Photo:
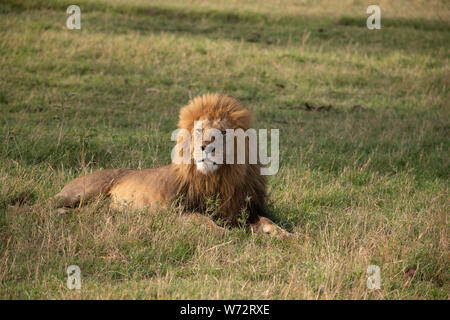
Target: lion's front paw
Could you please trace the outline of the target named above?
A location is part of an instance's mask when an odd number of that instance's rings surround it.
[[[291,238],[294,235],[278,226],[272,221],[269,219],[264,217],[260,217],[258,221],[252,224],[251,223],[251,227],[252,233],[269,234],[268,235],[277,237],[281,239]]]

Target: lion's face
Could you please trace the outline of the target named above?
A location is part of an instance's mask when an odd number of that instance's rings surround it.
[[[229,134],[228,129],[238,130],[237,129],[247,130],[251,125],[251,112],[243,107],[240,102],[229,96],[221,94],[206,94],[195,98],[180,110],[178,127],[190,133],[189,142],[190,158],[187,165],[185,162],[177,168],[183,171],[186,178],[192,178],[191,171],[193,168],[202,174],[207,175],[218,175],[222,172],[229,172],[231,171],[221,169],[237,169],[233,172],[242,171],[241,165],[235,165],[236,161],[225,162],[227,158],[236,159],[236,141],[232,147],[231,141],[227,148],[226,142]],[[179,146],[184,146],[184,139],[180,142]],[[226,149],[231,155],[225,154]],[[230,153],[233,152],[234,156]]]
[[[225,165],[226,155],[225,156],[226,144],[226,129],[231,129],[229,121],[223,118],[212,119],[204,118],[200,118],[194,126],[191,135],[191,150],[196,168],[201,174],[211,174],[217,171],[221,166]]]

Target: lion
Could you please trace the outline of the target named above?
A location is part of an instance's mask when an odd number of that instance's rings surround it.
[[[194,159],[195,143],[190,143],[189,156],[192,161],[172,163],[164,167],[138,170],[124,168],[101,170],[75,179],[67,184],[54,198],[60,211],[65,213],[68,208],[83,204],[92,199],[101,195],[110,198],[110,207],[120,209],[126,208],[135,210],[170,207],[175,203],[182,205],[182,216],[195,216],[208,217],[207,223],[223,229],[213,221],[220,221],[226,226],[231,227],[244,224],[253,233],[267,234],[284,238],[292,235],[267,218],[266,195],[266,177],[260,174],[261,165],[259,161],[254,164],[230,164],[207,161],[207,153],[199,159]],[[194,122],[201,121],[201,130],[216,129],[224,133],[226,129],[249,129],[252,122],[251,111],[244,108],[240,102],[228,95],[215,93],[196,97],[180,110],[178,128],[186,130],[192,134],[190,139],[194,139]],[[213,139],[201,142],[201,151],[207,150]],[[210,199],[214,199],[216,205],[211,215],[207,203],[211,203]],[[183,143],[180,138],[176,144]]]

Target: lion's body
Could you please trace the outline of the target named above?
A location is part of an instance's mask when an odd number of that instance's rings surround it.
[[[124,206],[130,206],[134,209],[139,209],[161,207],[167,207],[176,198],[177,188],[171,170],[171,165],[153,169],[148,169],[132,171],[126,175],[121,177],[112,187],[109,193],[112,205],[116,208],[120,208]]]
[[[237,224],[243,212],[247,212],[247,222],[252,225],[252,230],[273,233],[281,229],[265,218],[261,218],[265,213],[266,187],[266,178],[260,174],[260,164],[228,164],[220,166],[216,171],[207,174],[198,170],[195,164],[173,163],[167,166],[151,169],[138,170],[126,169],[108,169],[100,171],[75,179],[63,188],[56,196],[59,201],[59,206],[69,207],[102,194],[111,198],[111,206],[118,208],[131,208],[136,209],[164,207],[169,207],[175,200],[180,201],[187,211],[206,212],[208,199],[213,199],[217,201],[213,216],[231,225]],[[179,127],[192,133],[195,120],[206,120],[210,128],[216,128],[222,130],[230,128],[247,130],[251,124],[250,111],[244,109],[238,101],[226,95],[210,94],[192,100],[180,113]]]

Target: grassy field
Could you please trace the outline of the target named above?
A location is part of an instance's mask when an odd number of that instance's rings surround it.
[[[0,298],[6,299],[103,299],[107,298],[188,299],[449,299],[450,283],[448,210],[450,123],[449,93],[450,81],[450,4],[446,1],[380,1],[382,30],[367,30],[366,23],[368,1],[255,1],[137,1],[38,1],[13,0],[0,2]],[[179,108],[195,95],[207,92],[227,92],[240,100],[255,113],[255,128],[280,128],[280,171],[269,179],[270,208],[278,223],[296,235],[285,241],[250,235],[239,228],[219,236],[196,224],[178,224],[169,212],[112,212],[104,201],[96,201],[65,216],[47,206],[45,201],[75,176],[102,168],[128,167],[141,169],[170,163],[170,133],[175,129]],[[82,290],[66,289],[66,268],[73,263],[81,268]],[[68,30],[65,26],[69,4],[81,6],[81,30]],[[367,266],[378,265],[381,270],[381,290],[367,290]],[[305,104],[316,107],[332,105],[329,111],[308,111]]]

